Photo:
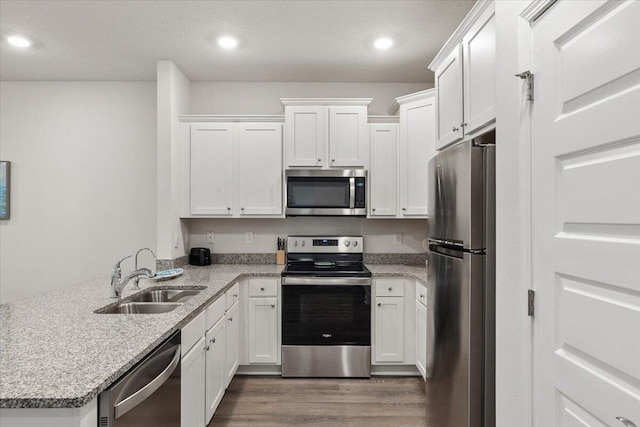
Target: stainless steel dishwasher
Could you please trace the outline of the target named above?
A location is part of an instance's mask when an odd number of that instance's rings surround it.
[[[181,386],[180,382],[181,336],[179,330],[160,345],[129,371],[99,395],[99,427],[127,427],[131,426],[140,427],[150,426],[159,427],[180,427],[180,392]]]

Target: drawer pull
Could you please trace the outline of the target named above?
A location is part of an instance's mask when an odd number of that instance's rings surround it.
[[[205,351],[209,351],[210,347],[208,346],[206,346],[205,349]]]
[[[425,295],[424,294],[420,294],[420,298],[425,298]]]
[[[229,319],[230,322],[234,320],[233,319],[231,316]]]
[[[274,308],[275,308],[275,304],[271,304],[271,307]]]
[[[389,291],[391,292],[392,291],[392,287],[389,287],[388,290]]]
[[[376,305],[380,307],[381,305],[381,303],[379,303]]]
[[[216,341],[215,337],[214,339],[213,337],[210,341],[211,343],[215,343]]]
[[[261,287],[260,290],[263,291],[266,289],[263,287]]]

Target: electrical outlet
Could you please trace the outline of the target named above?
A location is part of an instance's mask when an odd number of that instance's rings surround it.
[[[174,233],[174,247],[176,250],[179,246],[179,237],[178,233]]]
[[[215,238],[215,233],[212,231],[208,232],[206,232],[206,243],[209,244],[214,244]]]
[[[394,244],[397,245],[402,245],[403,243],[403,233],[394,233]]]
[[[253,244],[254,240],[254,236],[253,232],[249,231],[247,232],[245,232],[245,242],[248,244]]]

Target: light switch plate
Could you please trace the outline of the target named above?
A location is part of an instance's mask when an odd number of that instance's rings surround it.
[[[394,233],[394,244],[397,245],[402,245],[403,243],[403,233]]]
[[[253,244],[254,240],[254,237],[253,232],[249,231],[247,232],[245,232],[245,242],[249,244]]]

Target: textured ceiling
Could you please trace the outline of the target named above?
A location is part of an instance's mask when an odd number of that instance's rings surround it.
[[[155,80],[157,59],[171,59],[192,81],[284,81],[433,82],[433,76],[427,66],[473,5],[474,1],[414,1],[392,0],[353,1],[349,0],[229,1],[96,1],[0,1],[0,80]],[[7,44],[5,37],[13,33],[23,34],[35,42],[29,50],[19,50]],[[241,40],[235,51],[224,51],[214,42],[220,34],[233,34]],[[373,39],[380,35],[392,36],[396,45],[388,51],[377,51],[371,47]]]

